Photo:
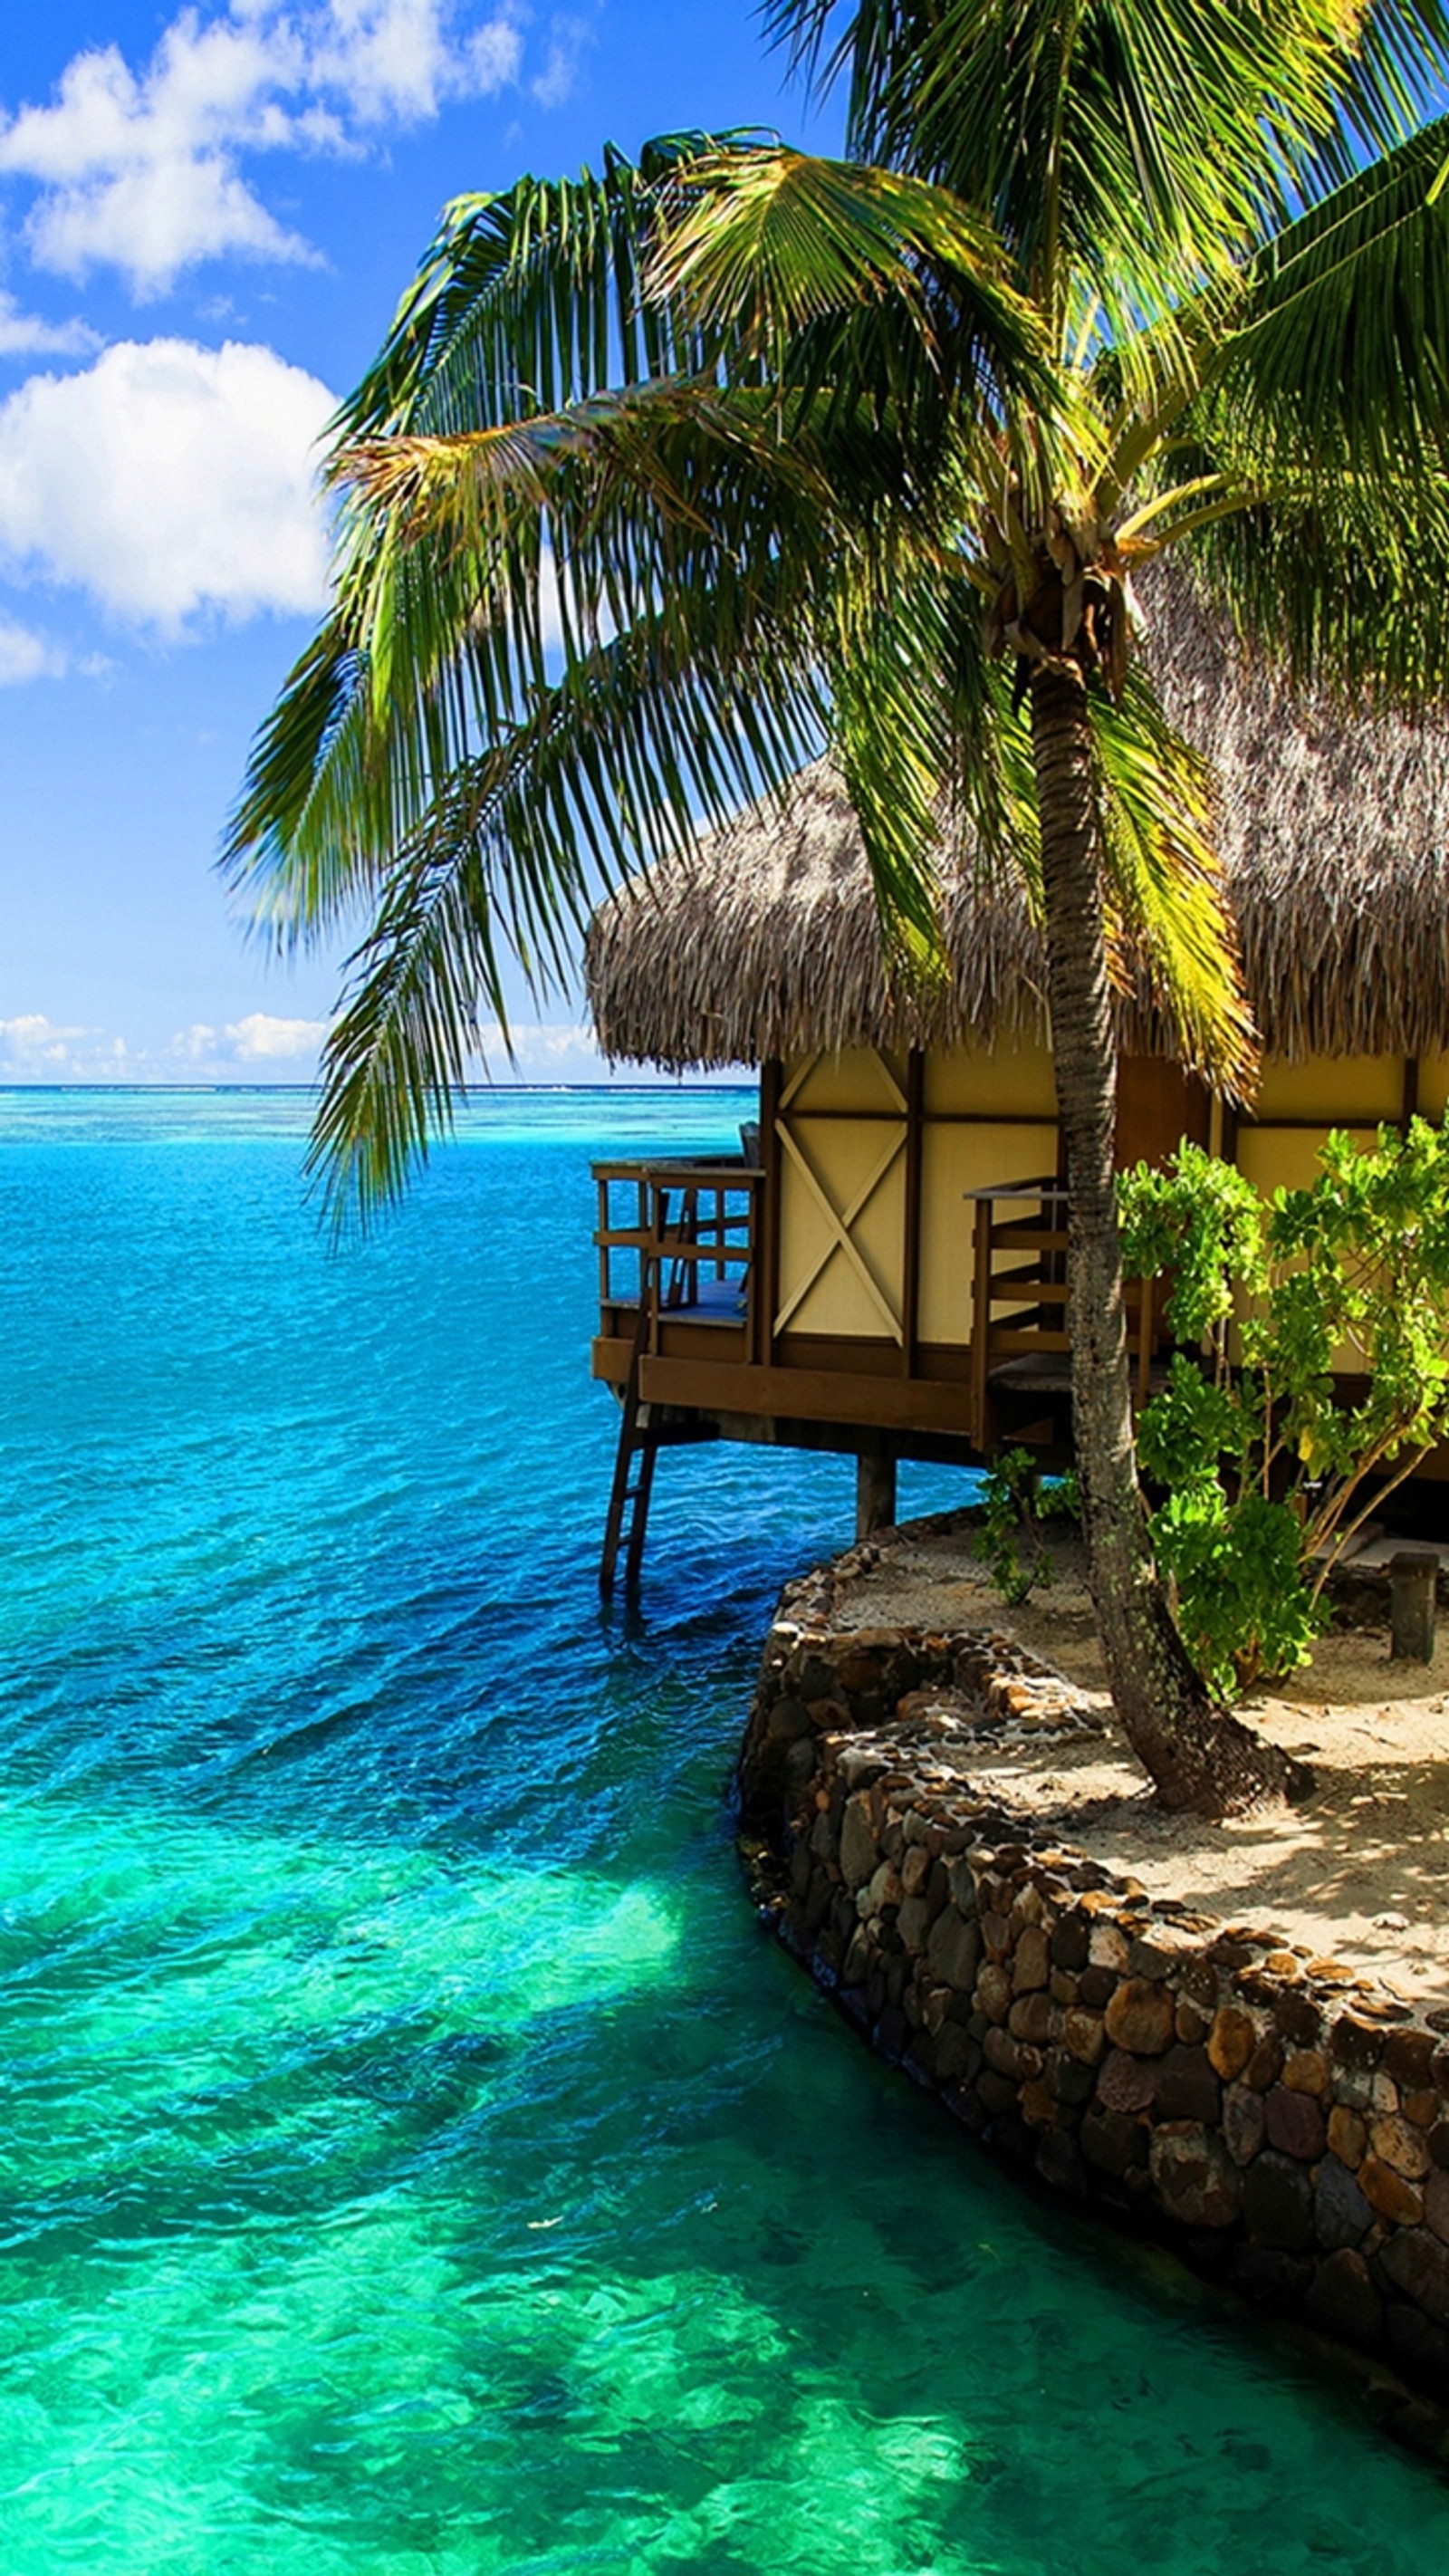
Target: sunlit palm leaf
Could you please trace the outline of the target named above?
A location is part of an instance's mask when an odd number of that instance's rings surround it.
[[[888,961],[901,979],[929,986],[946,972],[934,854],[940,845],[971,847],[983,877],[1022,871],[1036,884],[1038,836],[1027,730],[1010,712],[1007,672],[986,650],[979,596],[961,567],[924,562],[885,569],[867,564],[838,594],[833,649],[828,652],[832,752],[860,822]]]
[[[568,669],[515,734],[452,770],[388,871],[373,926],[352,962],[352,989],[326,1048],[324,1106],[313,1149],[334,1217],[367,1216],[401,1188],[411,1167],[446,1123],[449,1095],[467,1080],[485,1010],[507,1030],[503,958],[519,957],[537,993],[566,981],[565,934],[620,875],[675,846],[692,815],[721,823],[747,793],[785,784],[822,743],[827,711],[813,662],[791,650],[791,632],[761,611],[750,655],[731,631],[718,652],[712,602],[695,600],[691,614],[644,623]]]
[[[228,846],[229,863],[269,925],[316,931],[381,877],[458,767],[515,735],[553,695],[550,650],[570,668],[613,633],[665,632],[685,639],[707,601],[713,652],[753,670],[762,618],[777,643],[787,607],[798,623],[832,575],[841,549],[823,546],[830,494],[798,445],[786,452],[760,432],[761,397],[726,404],[711,389],[663,386],[579,405],[572,416],[449,440],[366,441],[350,452],[362,488],[353,503],[337,608],[321,643],[305,657],[259,745]],[[668,781],[643,782],[646,801],[669,803]],[[562,631],[551,646],[550,613]]]
[[[453,200],[402,304],[378,359],[336,416],[343,440],[402,431],[447,434],[564,407],[612,383],[636,384],[655,374],[694,373],[702,361],[698,340],[666,309],[641,295],[641,269],[653,245],[668,185],[683,167],[729,138],[687,133],[650,142],[635,164],[608,146],[599,173],[584,168],[572,181],[522,177],[506,192]]]
[[[1095,692],[1090,705],[1098,766],[1104,875],[1119,976],[1128,989],[1138,977],[1181,1044],[1185,1060],[1218,1088],[1240,1097],[1251,1087],[1257,1061],[1256,1043],[1238,972],[1236,935],[1214,844],[1213,783],[1206,765],[1172,728],[1140,666],[1135,666],[1120,701]]]
[[[1204,421],[1226,442],[1257,457],[1260,472],[1376,470],[1395,478],[1403,472],[1407,442],[1414,462],[1449,456],[1449,186],[1449,117],[1441,117],[1292,221],[1258,253],[1245,273],[1241,306],[1221,333],[1206,372]]]
[[[1000,243],[988,224],[948,192],[895,171],[812,156],[778,146],[758,146],[712,154],[689,166],[677,191],[685,211],[660,238],[650,263],[649,288],[670,308],[683,308],[711,332],[739,333],[777,370],[807,326],[867,303],[894,300],[908,305],[942,369],[974,360],[982,371],[1029,369],[1042,353],[1038,318],[1006,280]],[[931,333],[932,304],[950,312],[951,335]]]
[[[851,149],[935,179],[990,215],[1014,258],[1018,278],[1045,300],[1077,279],[1101,297],[1109,329],[1121,338],[1217,273],[1222,276],[1285,214],[1343,107],[1376,145],[1402,134],[1414,103],[1441,92],[1449,62],[1449,18],[1433,0],[1396,0],[1361,13],[1324,0],[1267,8],[1258,0],[938,0],[846,0],[768,0],[766,21],[797,58],[826,79],[849,73]],[[1362,16],[1371,19],[1372,45],[1355,47]]]

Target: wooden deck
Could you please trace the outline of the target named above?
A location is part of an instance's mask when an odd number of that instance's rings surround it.
[[[1059,1183],[1039,1177],[969,1194],[976,1215],[971,1339],[951,1344],[800,1332],[778,1305],[766,1173],[739,1160],[597,1163],[600,1322],[593,1348],[593,1374],[622,1392],[634,1372],[640,1403],[712,1416],[724,1436],[859,1449],[888,1434],[899,1454],[983,1460],[1006,1438],[1031,1438],[1046,1451],[1065,1451],[1070,1349],[1065,1329],[1067,1208]],[[1129,1334],[1141,1393],[1149,1388],[1156,1358],[1151,1282],[1129,1289]]]

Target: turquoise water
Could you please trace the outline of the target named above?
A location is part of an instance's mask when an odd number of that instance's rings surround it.
[[[851,1480],[844,1465],[710,1450],[664,1460],[643,1618],[602,1623],[592,1586],[614,1411],[585,1373],[593,1281],[589,1152],[724,1145],[741,1104],[721,1094],[499,1097],[478,1105],[414,1202],[371,1246],[329,1255],[298,1191],[305,1106],[283,1095],[0,1094],[0,2568],[10,2576],[540,2576],[760,2571],[760,2576],[1199,2576],[1246,2567],[1396,2576],[1449,2555],[1449,2495],[1280,2350],[1265,2351],[1179,2273],[1031,2204],[870,2059],[756,1927],[742,1895],[722,1796],[766,1610],[783,1575],[846,1534]]]

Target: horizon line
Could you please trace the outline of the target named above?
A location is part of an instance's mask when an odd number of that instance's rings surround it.
[[[99,1081],[89,1082],[43,1082],[0,1079],[0,1094],[93,1094],[101,1096],[169,1096],[200,1093],[271,1093],[319,1097],[319,1085],[305,1082],[198,1082],[182,1083]],[[464,1100],[501,1094],[595,1092],[613,1095],[624,1092],[657,1093],[673,1091],[753,1087],[753,1078],[747,1068],[736,1076],[701,1077],[693,1081],[680,1077],[630,1082],[605,1080],[589,1083],[491,1083],[467,1086],[460,1097]]]

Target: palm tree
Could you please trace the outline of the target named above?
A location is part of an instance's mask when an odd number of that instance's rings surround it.
[[[1432,114],[1449,61],[1449,19],[1432,0],[857,0],[836,32],[834,0],[772,0],[776,32],[823,82],[849,75],[848,161],[806,157],[765,136],[673,137],[579,177],[453,204],[374,366],[338,417],[330,471],[343,496],[335,605],[260,735],[225,859],[257,918],[283,941],[363,918],[348,996],[329,1041],[313,1152],[336,1210],[370,1210],[444,1126],[509,947],[545,989],[598,888],[831,746],[859,814],[894,972],[931,975],[938,962],[929,851],[952,812],[968,819],[987,863],[1023,865],[1040,901],[1070,1202],[1074,1426],[1092,1587],[1118,1716],[1166,1801],[1217,1813],[1294,1785],[1288,1764],[1206,1696],[1183,1650],[1149,1552],[1133,1447],[1114,1183],[1113,984],[1144,974],[1190,1063],[1230,1092],[1252,1082],[1253,1046],[1212,846],[1212,784],[1167,724],[1136,651],[1133,576],[1168,549],[1293,681],[1423,705],[1449,688],[1445,370],[1449,363],[1449,123]]]

